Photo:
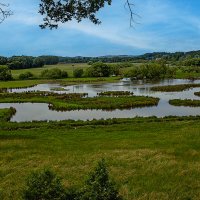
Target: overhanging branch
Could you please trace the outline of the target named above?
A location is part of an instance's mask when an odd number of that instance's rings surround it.
[[[12,11],[8,9],[9,5],[9,4],[0,3],[0,23],[2,23],[5,19],[13,14],[13,12]]]

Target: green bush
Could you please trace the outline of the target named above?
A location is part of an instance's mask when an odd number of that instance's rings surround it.
[[[54,69],[48,69],[44,70],[41,72],[41,76],[42,78],[51,79],[57,79],[66,78],[68,77],[68,73],[65,71],[63,71],[57,68],[52,68]]]
[[[12,77],[11,70],[6,66],[0,66],[0,80],[3,81],[12,80],[13,78]]]
[[[89,174],[87,181],[86,179],[85,185],[82,189],[82,193],[80,196],[80,200],[120,200],[122,199],[119,194],[115,184],[112,180],[111,182],[109,175],[106,164],[104,159],[102,159],[98,164],[94,171]]]
[[[86,76],[93,77],[109,77],[111,75],[112,71],[110,67],[110,66],[107,65],[107,64],[100,62],[95,62],[97,63],[93,63],[92,66],[88,68],[86,74],[88,75]]]
[[[80,69],[78,68],[73,71],[73,76],[76,78],[81,78],[84,72],[83,69]]]
[[[23,192],[23,199],[26,200],[59,200],[64,199],[65,195],[65,191],[63,186],[62,185],[60,180],[52,171],[48,170],[45,170],[41,172],[35,172],[30,175],[27,180],[27,186],[25,190]]]
[[[25,80],[29,79],[33,77],[33,74],[30,72],[26,72],[19,75],[19,77],[20,80]]]
[[[94,171],[90,173],[86,181],[84,186],[80,189],[74,188],[69,188],[65,189],[61,183],[60,179],[52,172],[48,170],[45,170],[41,172],[34,172],[28,177],[27,182],[26,188],[23,192],[23,199],[26,200],[122,200],[121,196],[120,196],[115,183],[112,181],[110,179],[106,164],[103,158],[98,164]]]

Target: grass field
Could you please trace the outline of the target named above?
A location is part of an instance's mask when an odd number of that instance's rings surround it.
[[[86,63],[76,63],[74,64],[66,64],[50,65],[45,65],[44,67],[40,68],[25,69],[17,70],[12,70],[12,72],[13,78],[18,79],[19,75],[23,73],[28,71],[32,73],[33,73],[34,77],[39,77],[42,71],[46,69],[48,69],[57,68],[65,71],[68,72],[69,77],[72,77],[73,75],[73,70],[77,68],[85,70],[90,66]]]
[[[182,118],[168,120],[151,120],[145,119],[137,120],[132,119],[122,120],[121,124],[119,120],[115,120],[115,124],[100,125],[96,124],[92,125],[87,124],[80,126],[68,126],[69,122],[63,123],[41,123],[26,123],[21,125],[16,123],[7,123],[6,127],[0,128],[0,190],[1,200],[20,199],[21,194],[27,175],[33,170],[50,168],[63,178],[63,182],[66,186],[79,185],[83,183],[85,176],[95,165],[100,158],[105,158],[108,164],[112,176],[117,182],[120,188],[120,192],[126,200],[132,200],[200,200],[200,120],[194,118],[190,120],[179,120]],[[14,129],[15,126],[19,128]]]

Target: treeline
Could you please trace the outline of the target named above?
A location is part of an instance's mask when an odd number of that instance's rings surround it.
[[[41,56],[37,57],[27,56],[14,56],[9,58],[0,56],[0,65],[7,65],[11,70],[16,69],[27,69],[32,68],[43,67],[45,65],[51,65],[58,64],[59,62],[59,57],[55,56]]]

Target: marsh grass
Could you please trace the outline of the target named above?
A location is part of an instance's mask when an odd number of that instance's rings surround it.
[[[107,91],[103,92],[97,93],[98,96],[131,96],[135,93],[128,91]]]
[[[174,100],[170,100],[169,103],[170,104],[176,106],[180,106],[195,107],[199,107],[200,105],[200,100],[196,100],[186,99],[183,100],[179,99],[172,99]]]
[[[158,104],[159,100],[158,98],[141,96],[130,96],[108,97],[97,97],[89,98],[91,97],[84,98],[82,98],[87,96],[87,93],[78,94],[74,93],[68,94],[61,94],[46,92],[27,92],[23,93],[1,93],[0,96],[0,103],[22,103],[26,102],[37,103],[49,103],[49,108],[53,110],[64,111],[66,110],[95,109],[111,110],[118,109],[129,109],[137,107],[154,106]]]
[[[200,87],[200,84],[183,84],[179,85],[175,85],[161,86],[151,87],[152,92],[153,91],[166,92],[177,92],[182,91],[193,88]]]
[[[14,114],[16,113],[16,109],[12,107],[9,108],[1,109],[0,110],[0,122],[7,121],[9,121]]]
[[[200,97],[200,92],[196,92],[193,94]]]
[[[154,118],[143,119],[143,118],[134,119],[112,120],[113,124],[105,125],[96,122],[95,126],[86,121],[84,126],[69,126],[69,122],[53,122],[53,124],[45,122],[31,123],[11,123],[5,122],[7,128],[21,126],[21,128],[13,130],[5,130],[1,129],[0,134],[0,192],[2,200],[20,199],[22,189],[24,188],[26,177],[32,170],[40,170],[49,167],[62,177],[65,186],[75,186],[80,187],[85,179],[85,174],[92,170],[94,165],[101,157],[107,160],[110,170],[110,175],[114,177],[120,188],[120,194],[128,200],[172,200],[189,199],[198,200],[200,197],[200,136],[200,118],[191,117],[178,118],[173,117],[164,119]],[[28,129],[23,128],[24,124],[28,124],[32,127]],[[66,125],[61,126],[62,123]]]

